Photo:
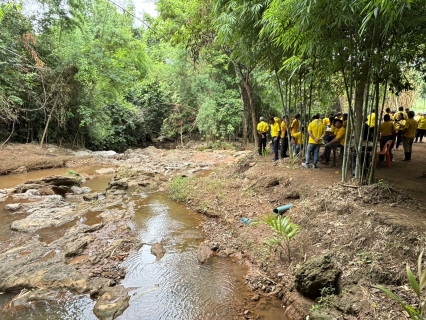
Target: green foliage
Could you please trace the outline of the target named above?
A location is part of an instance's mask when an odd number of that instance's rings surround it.
[[[288,255],[289,260],[291,260],[291,254],[290,241],[297,236],[300,232],[300,226],[296,224],[291,222],[289,217],[287,216],[283,218],[280,214],[276,215],[266,214],[266,216],[259,221],[251,223],[253,225],[264,224],[269,226],[272,230],[274,234],[274,238],[272,238],[267,241],[269,245],[277,245],[282,248],[284,248],[282,241],[284,241],[287,247]]]
[[[185,202],[188,198],[190,193],[189,192],[189,178],[183,177],[174,177],[170,183],[167,188],[167,192],[171,198],[172,199],[176,201],[183,202]]]
[[[310,307],[310,312],[321,309],[322,308],[332,307],[332,300],[334,296],[335,288],[333,287],[325,287],[320,290],[320,297],[316,299],[316,304],[312,305],[311,309]]]
[[[425,302],[426,302],[423,290],[426,286],[426,270],[423,269],[422,264],[423,253],[422,251],[418,258],[418,271],[417,275],[418,281],[412,272],[410,267],[407,262],[406,269],[407,277],[409,281],[411,288],[417,296],[418,303],[416,308],[412,307],[410,304],[406,304],[400,297],[388,289],[382,286],[376,285],[376,287],[384,292],[391,298],[400,304],[400,305],[409,315],[413,320],[425,320]]]

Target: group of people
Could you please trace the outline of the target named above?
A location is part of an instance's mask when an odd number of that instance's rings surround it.
[[[387,108],[379,127],[380,139],[380,149],[382,150],[385,146],[387,141],[391,140],[390,151],[391,159],[394,159],[392,152],[393,146],[398,151],[401,144],[404,150],[404,157],[403,161],[411,161],[413,143],[423,143],[423,138],[426,132],[426,114],[417,113],[416,115],[414,111],[411,111],[407,108],[399,107],[397,112],[391,110]],[[375,112],[371,113],[366,122],[367,128],[370,133],[370,135],[376,131],[376,127]],[[382,155],[378,157],[380,161],[384,161],[384,156]]]
[[[392,112],[388,107],[379,126],[375,118],[375,114],[374,110],[366,119],[365,140],[371,140],[379,129],[380,139],[380,150],[383,149],[387,141],[392,140],[390,148],[391,157],[393,160],[392,149],[394,144],[397,150],[402,143],[405,155],[404,161],[411,161],[412,147],[413,143],[423,143],[423,138],[426,134],[426,114],[416,114],[412,111],[400,107],[398,112]],[[307,131],[309,137],[305,160],[302,164],[303,167],[309,168],[312,156],[312,168],[317,168],[320,160],[325,165],[329,164],[332,150],[343,150],[345,143],[346,132],[351,130],[347,126],[347,114],[336,113],[324,118],[319,114],[314,115],[308,126]],[[269,124],[265,122],[264,118],[260,116],[260,121],[257,126],[257,130],[259,135],[259,155],[263,155],[266,149],[267,135],[270,134],[274,155],[273,161],[278,161],[280,155],[282,159],[287,157],[288,145],[289,141],[294,144],[294,149],[296,156],[303,146],[304,136],[300,118],[300,114],[296,114],[291,122],[286,115],[281,119],[277,117],[270,117]],[[325,146],[323,153],[320,156],[320,150],[321,146]],[[385,156],[380,155],[378,160],[383,161]]]

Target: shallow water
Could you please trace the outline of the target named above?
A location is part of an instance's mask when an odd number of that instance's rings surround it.
[[[147,319],[151,320],[168,319],[231,319],[237,315],[235,306],[242,306],[254,293],[248,292],[244,279],[247,272],[245,265],[238,261],[214,257],[206,265],[200,265],[197,260],[197,248],[204,239],[201,227],[202,217],[180,204],[173,202],[165,194],[133,194],[132,198],[136,203],[136,214],[129,226],[138,234],[142,246],[139,251],[132,254],[122,263],[128,272],[121,284],[130,290],[130,307],[117,319]],[[87,296],[73,295],[69,293],[55,293],[61,297],[50,302],[41,301],[16,309],[14,313],[0,313],[0,319],[53,319],[86,320],[96,319],[92,310],[95,302]],[[280,301],[272,300],[263,305],[262,309],[250,310],[263,319],[285,319]],[[0,207],[0,237],[10,233],[10,222],[20,217],[4,210],[4,202]],[[66,172],[64,169],[53,169],[30,173],[18,183],[14,176],[10,187],[28,180]],[[65,230],[63,226],[39,231],[41,240],[48,242],[52,241]],[[105,188],[111,176],[100,176],[84,184],[97,192]],[[166,254],[159,260],[151,253],[151,246],[159,241],[163,244]],[[93,225],[99,221],[98,212],[90,212],[84,217],[80,218]],[[17,293],[0,294],[0,309],[8,303]],[[6,183],[0,178],[0,188],[4,188]],[[73,220],[67,227],[79,222]],[[54,255],[54,251],[46,254]],[[78,263],[78,256],[74,262]]]

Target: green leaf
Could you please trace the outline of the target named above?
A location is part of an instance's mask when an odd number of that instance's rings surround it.
[[[406,268],[407,276],[411,285],[411,286],[416,294],[420,300],[420,290],[419,285],[416,280],[416,279],[411,270],[407,262]]]

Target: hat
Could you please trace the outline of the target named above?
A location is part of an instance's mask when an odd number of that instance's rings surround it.
[[[260,117],[260,121],[264,121],[264,117]]]

